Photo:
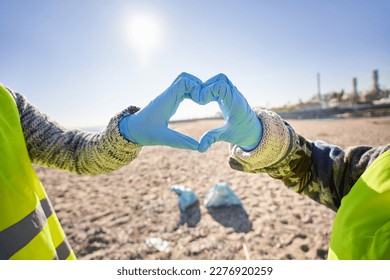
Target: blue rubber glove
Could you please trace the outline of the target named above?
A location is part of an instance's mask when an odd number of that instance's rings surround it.
[[[192,150],[198,150],[199,143],[192,138],[175,131],[168,128],[168,123],[170,119],[175,113],[180,103],[186,98],[191,98],[191,93],[200,92],[202,81],[195,77],[187,73],[183,73],[179,75],[168,89],[152,101],[144,108],[134,114],[123,117],[118,124],[121,132],[124,137],[130,141],[144,146],[161,145]]]
[[[257,147],[262,137],[262,125],[258,118],[247,102],[245,98],[224,74],[219,74],[203,84],[202,89],[198,96],[198,92],[193,92],[192,99],[199,104],[203,105],[213,101],[217,101],[221,110],[226,123],[221,127],[206,132],[201,138],[199,146],[199,152],[205,152],[214,142],[223,141],[238,145],[244,150],[249,151]]]

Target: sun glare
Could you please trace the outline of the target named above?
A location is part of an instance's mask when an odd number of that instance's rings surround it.
[[[148,62],[152,54],[161,46],[162,38],[162,29],[161,24],[155,16],[143,14],[141,15],[136,15],[131,17],[129,21],[128,29],[130,42],[134,49],[141,62],[144,64]]]

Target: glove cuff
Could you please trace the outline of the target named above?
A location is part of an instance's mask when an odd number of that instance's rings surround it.
[[[255,136],[250,139],[254,139],[256,142],[250,146],[240,145],[240,148],[245,151],[248,152],[252,151],[258,147],[260,143],[263,136],[263,129],[261,121],[260,121],[255,112],[251,109],[252,111],[252,113],[250,117],[251,119],[251,126],[250,130]]]
[[[140,108],[135,106],[130,106],[115,116],[115,120],[117,121],[117,128],[120,135],[127,141],[132,144],[139,145],[133,141],[132,142],[129,138],[129,136],[125,128],[126,126],[123,121],[125,118],[129,116],[134,114],[140,110]]]
[[[243,171],[250,172],[274,165],[281,161],[289,152],[292,146],[291,143],[292,133],[281,117],[274,112],[261,109],[255,109],[254,111],[262,123],[263,131],[262,138],[257,148],[251,151],[246,151],[236,145],[230,145],[230,160],[229,162],[232,168]]]

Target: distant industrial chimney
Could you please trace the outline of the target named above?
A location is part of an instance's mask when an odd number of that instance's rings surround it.
[[[379,82],[378,70],[374,70],[372,76],[372,89],[373,91],[378,92],[379,90],[379,84],[378,80]]]
[[[357,91],[358,93],[357,88],[357,78],[355,77],[354,76],[352,85],[353,87],[353,94],[356,95],[357,95]]]
[[[357,79],[355,76],[352,81],[352,85],[353,89],[352,95],[353,103],[357,103],[359,99],[357,85]]]

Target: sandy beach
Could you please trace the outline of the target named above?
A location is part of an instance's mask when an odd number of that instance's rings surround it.
[[[94,176],[75,175],[68,172],[40,167],[36,167],[37,173],[45,187],[74,251],[79,259],[211,259],[215,260],[248,259],[326,259],[334,214],[331,210],[289,190],[280,182],[271,178],[265,174],[252,174],[240,172],[231,169],[228,164],[228,145],[224,143],[216,143],[210,150],[203,154],[197,152],[161,147],[144,147],[137,159],[130,164],[110,174]],[[355,145],[383,145],[390,142],[390,118],[368,118],[364,119],[322,120],[299,120],[289,121],[296,131],[307,139],[319,139],[344,147]],[[203,204],[205,194],[216,182],[227,182],[242,201],[243,207],[230,207],[209,211]],[[223,120],[203,120],[178,123],[172,125],[175,129],[197,139],[207,130],[223,124]],[[169,189],[174,183],[193,189],[199,199],[199,203],[191,207],[186,215],[181,215],[178,203],[178,196]],[[159,249],[147,242],[157,237],[162,240],[165,247]]]

